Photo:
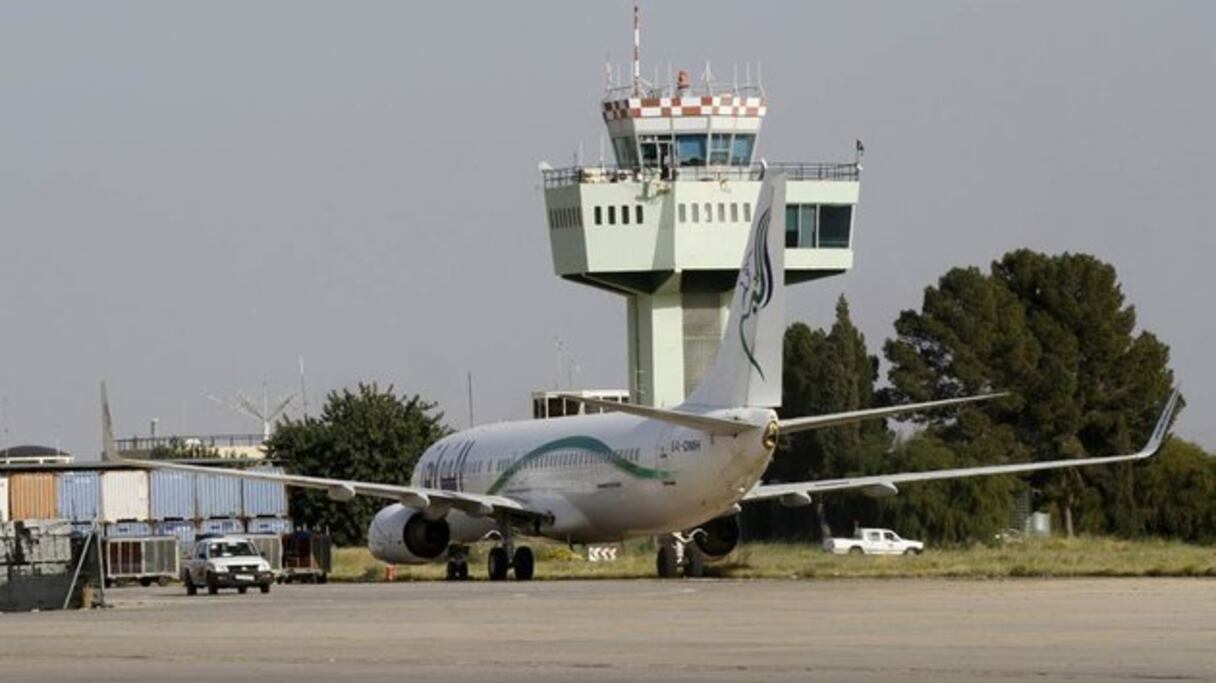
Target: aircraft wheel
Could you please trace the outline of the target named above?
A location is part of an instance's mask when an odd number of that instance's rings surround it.
[[[508,574],[510,562],[505,548],[499,547],[495,547],[489,552],[488,561],[488,573],[490,581],[501,581],[506,579]]]
[[[515,578],[521,581],[527,581],[532,579],[534,574],[534,556],[530,547],[524,546],[519,546],[514,553],[513,565]]]
[[[659,548],[656,562],[658,577],[664,579],[676,577],[679,567],[675,547],[668,545],[664,545]]]
[[[459,580],[459,563],[455,561],[447,561],[446,568],[445,579],[449,581]]]
[[[245,586],[238,586],[237,590],[239,594],[243,595],[247,593],[247,587]]]
[[[685,558],[684,575],[689,578],[699,578],[704,576],[705,560],[704,555],[695,544],[690,543],[685,549]]]
[[[456,579],[461,581],[468,580],[469,576],[468,564],[467,561],[458,561],[457,574]]]

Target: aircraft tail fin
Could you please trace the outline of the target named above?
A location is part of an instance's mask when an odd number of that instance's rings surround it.
[[[785,176],[777,175],[766,178],[761,187],[751,230],[733,297],[726,330],[711,368],[683,405],[719,408],[740,407],[775,407],[781,404],[784,327]]]

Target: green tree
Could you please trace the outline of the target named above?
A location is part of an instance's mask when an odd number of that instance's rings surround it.
[[[1168,348],[1148,331],[1136,331],[1135,309],[1126,304],[1114,267],[1085,254],[1046,255],[1019,249],[994,262],[987,276],[975,268],[955,268],[926,290],[920,311],[903,311],[896,323],[897,338],[888,341],[884,349],[890,364],[891,400],[944,398],[993,389],[1012,390],[1014,397],[989,406],[963,409],[959,420],[946,413],[921,416],[945,442],[957,445],[976,441],[998,426],[1012,430],[1011,437],[994,441],[998,450],[988,454],[987,463],[1027,456],[1035,459],[1074,458],[1131,451],[1150,431],[1174,380],[1168,365]],[[1145,524],[1134,499],[1136,466],[1045,472],[1031,479],[1059,507],[1070,535],[1078,513],[1084,530],[1137,534]]]
[[[198,443],[189,442],[179,437],[172,437],[167,444],[154,447],[148,454],[148,458],[154,460],[216,459],[221,457],[219,452],[216,448]]]
[[[425,449],[449,432],[435,406],[416,396],[396,395],[392,387],[382,390],[375,384],[359,384],[356,391],[331,392],[319,417],[284,421],[267,444],[268,456],[282,464],[288,472],[302,475],[407,485],[417,460]],[[374,514],[386,504],[384,500],[359,497],[349,502],[330,501],[324,491],[293,489],[290,501],[291,514],[296,521],[317,528],[328,528],[338,545],[364,544],[368,526]]]

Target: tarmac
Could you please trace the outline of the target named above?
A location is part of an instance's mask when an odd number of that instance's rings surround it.
[[[272,593],[187,597],[179,586],[109,590],[113,609],[0,615],[0,680],[7,681],[320,681],[355,675],[365,680],[454,681],[846,681],[1216,681],[1216,580],[1158,579],[881,580],[753,581],[704,580],[572,581],[296,585],[275,587]]]

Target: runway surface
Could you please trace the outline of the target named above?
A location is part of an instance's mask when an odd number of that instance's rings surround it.
[[[983,581],[859,580],[807,581],[601,581],[510,583],[415,583],[276,587],[271,595],[185,596],[181,588],[126,588],[109,592],[116,606],[105,610],[0,615],[0,681],[233,680],[321,681],[354,674],[366,680],[455,681],[841,681],[1065,681],[1216,680],[1216,581],[1196,579],[1075,579]]]

